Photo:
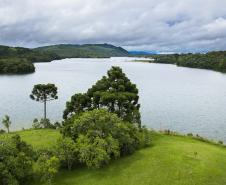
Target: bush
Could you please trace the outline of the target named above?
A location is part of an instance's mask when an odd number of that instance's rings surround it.
[[[21,140],[19,135],[16,135],[11,138],[9,138],[0,141],[0,184],[7,185],[15,184],[16,185],[21,185],[30,184],[30,183],[33,173],[32,164],[33,166],[33,159],[32,157],[34,153],[31,147]]]
[[[52,184],[53,179],[56,174],[57,174],[59,169],[60,163],[59,159],[55,156],[50,157],[46,155],[41,155],[38,160],[37,162],[38,166],[38,171],[41,177],[41,181],[45,183],[46,181],[48,184]]]
[[[70,170],[71,170],[74,164],[78,161],[77,158],[77,148],[75,142],[70,138],[60,138],[57,142],[56,150],[56,154],[57,156],[60,160],[62,164],[62,166],[67,166],[67,169]]]
[[[148,130],[144,128],[140,128],[130,123],[125,122],[121,119],[115,114],[111,113],[104,109],[100,109],[98,110],[94,110],[82,113],[82,114],[74,116],[67,120],[65,125],[62,130],[63,135],[72,138],[76,145],[78,153],[78,159],[81,163],[85,164],[90,167],[98,168],[108,163],[111,159],[115,159],[122,155],[132,154],[138,148],[150,145],[150,135]]]

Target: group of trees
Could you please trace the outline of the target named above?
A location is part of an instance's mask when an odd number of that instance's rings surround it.
[[[226,72],[226,51],[218,51],[214,52],[210,52],[205,54],[194,54],[190,53],[186,54],[182,54],[162,55],[153,55],[153,58],[155,58],[155,61],[153,62],[160,63],[175,64],[179,66],[195,68],[208,69],[209,69],[222,72]]]
[[[64,119],[61,130],[62,137],[57,142],[54,148],[46,150],[33,151],[31,147],[22,141],[19,136],[15,136],[5,141],[0,141],[0,184],[8,185],[12,182],[17,185],[24,184],[32,177],[36,176],[44,182],[51,184],[54,176],[61,167],[70,170],[78,165],[84,165],[90,168],[99,168],[109,163],[110,161],[126,155],[131,154],[140,148],[149,146],[151,142],[150,133],[146,128],[141,127],[139,110],[140,106],[138,102],[138,90],[135,84],[132,84],[119,67],[113,67],[108,72],[108,76],[105,76],[94,85],[84,94],[76,94],[72,96],[71,101],[66,103],[66,109],[64,112]],[[34,86],[30,98],[44,104],[44,117],[41,121],[35,120],[34,124],[39,128],[52,128],[48,125],[51,125],[46,115],[46,102],[57,99],[57,87],[53,84],[39,84]],[[5,117],[3,121],[7,128],[11,123],[9,117]],[[37,166],[35,170],[32,167],[34,163]],[[24,160],[23,164],[17,167],[22,161]],[[14,167],[16,170],[9,170]]]
[[[105,108],[110,112],[115,113],[121,118],[125,121],[131,122],[136,124],[140,126],[140,114],[139,110],[140,106],[138,102],[139,98],[138,94],[138,90],[135,84],[131,83],[131,82],[122,71],[122,69],[118,67],[113,67],[108,71],[107,76],[103,76],[101,80],[97,81],[95,85],[94,85],[85,93],[81,94],[81,93],[73,95],[70,101],[66,103],[66,108],[63,115],[64,119],[68,119],[73,115],[89,110]]]
[[[13,58],[10,58],[6,59],[0,59],[0,74],[14,74],[14,73],[18,74],[31,73],[35,71],[35,67],[34,67],[33,63],[30,62],[26,59]]]

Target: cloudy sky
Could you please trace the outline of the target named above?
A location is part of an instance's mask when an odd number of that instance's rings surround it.
[[[52,44],[65,43],[79,44],[88,43],[109,43],[124,47],[129,50],[152,50],[166,52],[199,52],[213,50],[226,50],[226,0],[0,0],[0,44],[5,45],[33,47]]]

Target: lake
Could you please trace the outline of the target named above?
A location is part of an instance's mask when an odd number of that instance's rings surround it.
[[[226,142],[226,75],[218,72],[206,70],[178,67],[174,65],[158,64],[154,64],[138,62],[133,62],[134,58],[112,58],[108,59],[67,59],[56,61],[49,63],[36,63],[36,73],[25,75],[0,75],[0,82],[1,89],[0,94],[1,99],[0,104],[0,120],[6,113],[12,118],[12,129],[17,130],[23,128],[31,128],[33,118],[41,118],[43,115],[43,104],[31,100],[29,96],[34,84],[41,83],[55,83],[59,91],[59,100],[48,102],[47,107],[47,116],[53,121],[61,120],[66,101],[68,101],[72,95],[76,93],[85,92],[113,66],[120,66],[133,83],[137,84],[139,91],[142,119],[142,123],[148,127],[156,129],[169,129],[183,133],[187,133],[191,132],[199,135],[217,140],[222,140]]]

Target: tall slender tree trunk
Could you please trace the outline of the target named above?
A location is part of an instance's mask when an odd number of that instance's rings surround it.
[[[44,102],[44,120],[46,120],[46,99]]]
[[[8,134],[10,132],[9,129],[9,127],[7,127]]]

